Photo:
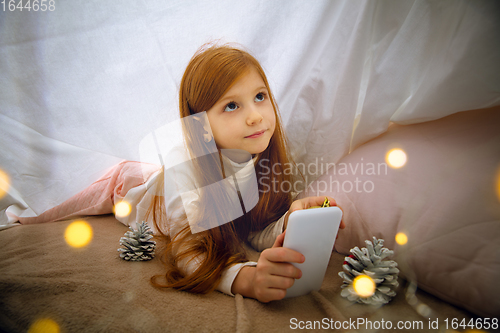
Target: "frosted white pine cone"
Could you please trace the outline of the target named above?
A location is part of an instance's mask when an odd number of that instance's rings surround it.
[[[120,257],[125,260],[132,261],[143,261],[152,259],[154,257],[155,253],[156,242],[151,240],[153,235],[151,230],[145,221],[138,224],[137,231],[130,227],[129,226],[130,231],[127,231],[124,236],[120,240],[120,244],[123,247],[117,250],[121,252]]]
[[[393,251],[383,247],[384,240],[373,237],[373,241],[365,240],[366,248],[360,249],[356,247],[350,250],[352,254],[345,258],[343,266],[344,271],[339,272],[339,276],[343,278],[344,282],[342,286],[341,295],[351,301],[361,303],[375,305],[382,305],[388,303],[396,294],[395,289],[399,286],[398,279],[399,270],[397,264],[394,260],[387,260],[386,258],[393,255]],[[375,290],[371,296],[361,296],[355,289],[353,285],[354,278],[361,275],[365,275],[371,278],[375,285]]]

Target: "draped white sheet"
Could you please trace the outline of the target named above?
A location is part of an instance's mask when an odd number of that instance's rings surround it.
[[[38,214],[70,197],[98,178],[104,170],[123,159],[139,160],[139,143],[149,132],[178,118],[177,101],[178,86],[186,64],[200,45],[211,40],[240,43],[256,56],[265,69],[280,109],[296,161],[306,163],[335,162],[361,144],[385,131],[390,122],[411,123],[437,119],[456,112],[500,104],[500,4],[496,1],[329,1],[161,1],[68,1],[56,0],[54,11],[19,11],[0,10],[0,167],[10,178],[9,192],[0,202],[0,224],[6,223],[5,208],[17,203],[18,212],[26,216]],[[312,174],[307,181],[312,181],[319,174]]]

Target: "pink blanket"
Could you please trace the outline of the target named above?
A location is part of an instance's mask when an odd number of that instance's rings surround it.
[[[21,224],[30,224],[48,222],[68,219],[76,216],[87,215],[95,215],[108,214],[113,212],[113,206],[124,198],[127,192],[134,187],[144,184],[151,175],[158,170],[158,166],[144,163],[128,161],[124,161],[110,169],[105,175],[88,187],[59,205],[46,211],[38,216],[34,217],[18,217]]]

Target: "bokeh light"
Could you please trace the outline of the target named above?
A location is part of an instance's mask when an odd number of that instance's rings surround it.
[[[386,155],[386,161],[389,166],[393,168],[400,168],[404,166],[406,164],[407,160],[407,156],[405,152],[401,149],[391,149]]]
[[[128,303],[128,302],[132,301],[135,297],[135,295],[133,291],[128,291],[123,294],[123,300]]]
[[[7,194],[10,187],[10,179],[8,175],[2,170],[0,168],[0,200]]]
[[[496,178],[496,192],[498,200],[500,201],[500,166],[499,166],[497,171]],[[0,197],[1,199],[1,195]]]
[[[432,312],[431,308],[425,304],[423,303],[421,303],[416,306],[416,310],[421,316],[426,317],[430,317],[430,316]]]
[[[66,228],[65,235],[65,239],[68,244],[73,247],[78,248],[83,247],[89,244],[92,239],[93,235],[93,231],[90,225],[86,221],[80,220],[72,223]]]
[[[128,202],[124,201],[120,201],[122,202],[118,202],[114,207],[114,214],[118,217],[124,217],[128,216],[131,212],[131,206]]]
[[[356,293],[361,297],[367,298],[368,297],[372,296],[375,292],[376,285],[372,278],[368,276],[363,274],[356,277],[353,282],[353,287]]]
[[[43,318],[36,320],[30,327],[27,333],[58,333],[60,332],[60,328],[58,324],[53,320],[48,318]]]
[[[396,242],[400,245],[405,245],[407,243],[408,239],[407,235],[405,233],[401,232],[400,232],[396,234],[395,238]]]

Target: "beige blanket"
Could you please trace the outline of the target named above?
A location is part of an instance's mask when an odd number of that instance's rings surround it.
[[[195,295],[175,290],[160,290],[150,285],[149,278],[155,274],[161,274],[163,269],[158,258],[148,262],[128,262],[120,259],[118,251],[120,238],[128,229],[110,215],[85,218],[93,229],[93,239],[88,246],[78,249],[71,248],[65,243],[64,232],[71,221],[26,225],[10,228],[0,232],[0,242],[3,248],[0,255],[0,331],[13,332],[25,332],[39,319],[49,319],[58,325],[62,332],[269,332],[296,331],[302,328],[315,328],[319,331],[341,325],[346,329],[337,330],[343,332],[349,331],[369,332],[368,320],[373,326],[388,327],[388,320],[394,328],[378,330],[382,332],[412,332],[412,329],[397,329],[396,324],[410,326],[423,325],[424,330],[414,330],[431,332],[439,330],[428,329],[430,320],[423,317],[405,301],[404,288],[400,287],[398,294],[392,302],[380,308],[351,303],[340,297],[341,278],[336,274],[342,269],[343,255],[333,253],[323,285],[320,291],[305,296],[264,304],[252,299],[245,299],[238,295],[234,298],[217,292],[206,295]],[[414,303],[419,310],[425,312],[430,307],[431,324],[445,325],[445,318],[450,324],[453,319],[471,318],[469,314],[422,292],[416,292],[421,303]]]

